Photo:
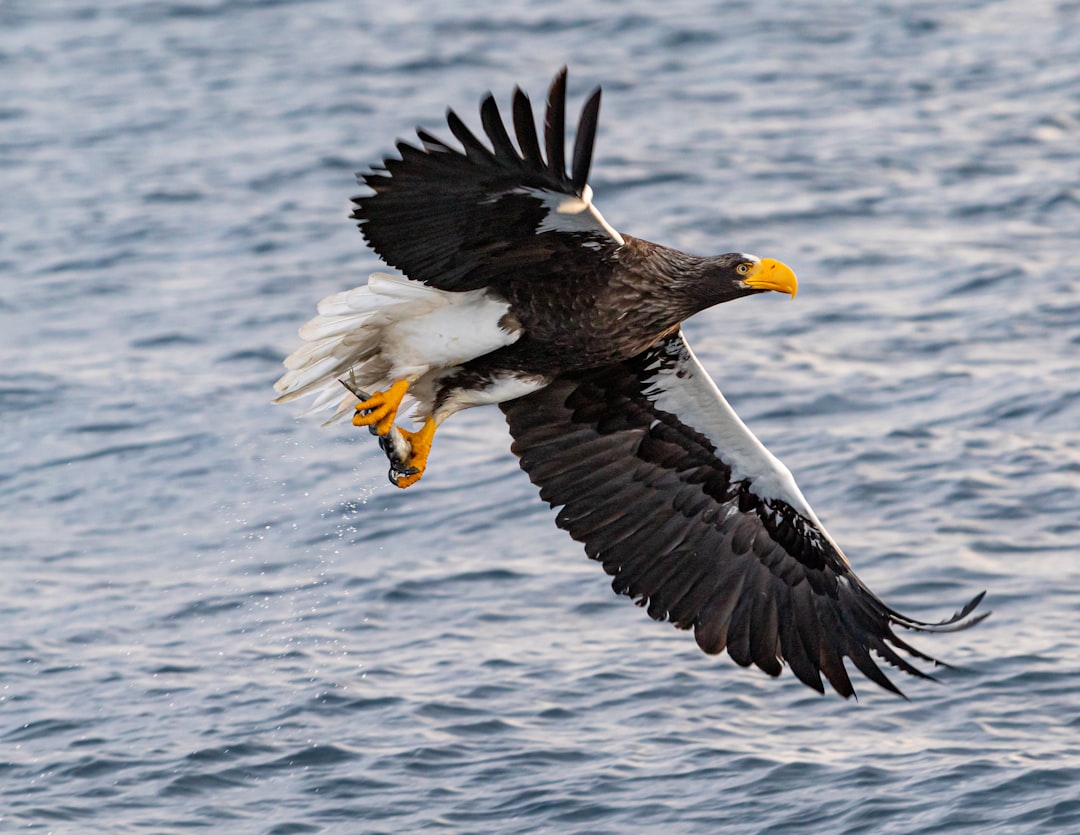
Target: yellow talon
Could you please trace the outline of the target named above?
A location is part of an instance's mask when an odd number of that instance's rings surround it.
[[[355,405],[356,413],[352,420],[354,426],[373,426],[378,435],[385,436],[391,431],[398,409],[409,387],[409,381],[400,379],[384,392],[376,392],[368,399]]]
[[[434,419],[428,418],[420,429],[415,432],[411,432],[398,427],[398,431],[410,445],[411,451],[407,461],[403,462],[405,473],[393,465],[390,473],[391,481],[398,487],[404,489],[419,481],[425,470],[437,425]]]

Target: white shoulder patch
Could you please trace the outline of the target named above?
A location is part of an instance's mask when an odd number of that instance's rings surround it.
[[[619,246],[624,245],[624,240],[618,231],[609,225],[592,203],[592,188],[586,184],[581,197],[547,189],[529,188],[516,189],[517,193],[529,194],[542,202],[548,213],[536,230],[537,234],[548,232],[586,233],[593,234],[600,232],[608,236]]]
[[[662,410],[678,416],[681,421],[706,436],[716,447],[718,457],[731,467],[733,481],[746,481],[750,491],[762,498],[779,498],[820,527],[820,523],[796,483],[789,469],[767,449],[738,416],[683,339],[683,353],[677,357],[675,368],[659,368],[653,377],[646,380],[645,394]]]

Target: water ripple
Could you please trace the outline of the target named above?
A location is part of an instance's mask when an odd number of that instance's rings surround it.
[[[0,659],[1,818],[11,830],[169,832],[197,828],[255,833],[456,831],[495,832],[1065,832],[1080,829],[1077,693],[1080,519],[1080,273],[1074,265],[1080,205],[1079,31],[1067,3],[1014,1],[927,5],[685,3],[668,11],[636,0],[601,13],[576,5],[402,3],[379,10],[303,0],[0,4],[0,166],[4,171],[1,267],[5,272],[0,489],[5,501]],[[302,421],[269,402],[280,362],[318,299],[359,282],[379,265],[347,218],[354,172],[376,161],[418,122],[436,128],[447,104],[476,127],[475,102],[490,88],[504,107],[518,82],[540,103],[547,78],[566,60],[575,103],[597,82],[606,89],[592,184],[604,215],[621,230],[696,252],[757,251],[796,264],[802,286],[796,304],[761,298],[720,306],[686,325],[699,355],[750,424],[783,459],[864,578],[893,606],[934,619],[985,587],[995,615],[970,633],[923,638],[920,646],[955,665],[909,687],[910,705],[864,688],[851,705],[699,653],[691,639],[612,595],[606,576],[561,532],[514,460],[497,410],[458,415],[444,427],[426,481],[404,494],[385,483],[385,462],[367,437]]]

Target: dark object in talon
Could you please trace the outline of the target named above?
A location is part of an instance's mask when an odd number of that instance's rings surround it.
[[[371,399],[371,395],[355,385],[355,380],[351,380],[348,382],[342,378],[337,381],[355,396],[362,402],[364,402]]]
[[[391,465],[389,473],[390,481],[396,485],[395,476],[404,477],[417,474],[422,471],[417,468],[409,466],[399,457],[394,447],[391,434],[388,434],[383,436],[379,436],[379,445],[388,459]]]
[[[377,426],[373,424],[367,427],[370,433],[375,436],[378,436]],[[382,442],[380,439],[380,445]]]

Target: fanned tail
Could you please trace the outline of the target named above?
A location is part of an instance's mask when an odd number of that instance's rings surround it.
[[[323,299],[318,306],[318,315],[300,328],[299,334],[305,343],[284,360],[287,371],[273,386],[279,394],[274,403],[286,403],[312,394],[315,398],[305,414],[315,413],[336,402],[336,408],[328,423],[349,413],[360,397],[353,391],[343,397],[339,380],[346,379],[357,392],[367,388],[378,389],[388,385],[393,363],[381,354],[385,330],[396,323],[428,312],[435,304],[434,298],[440,292],[402,277],[384,273],[373,273],[367,284]]]

